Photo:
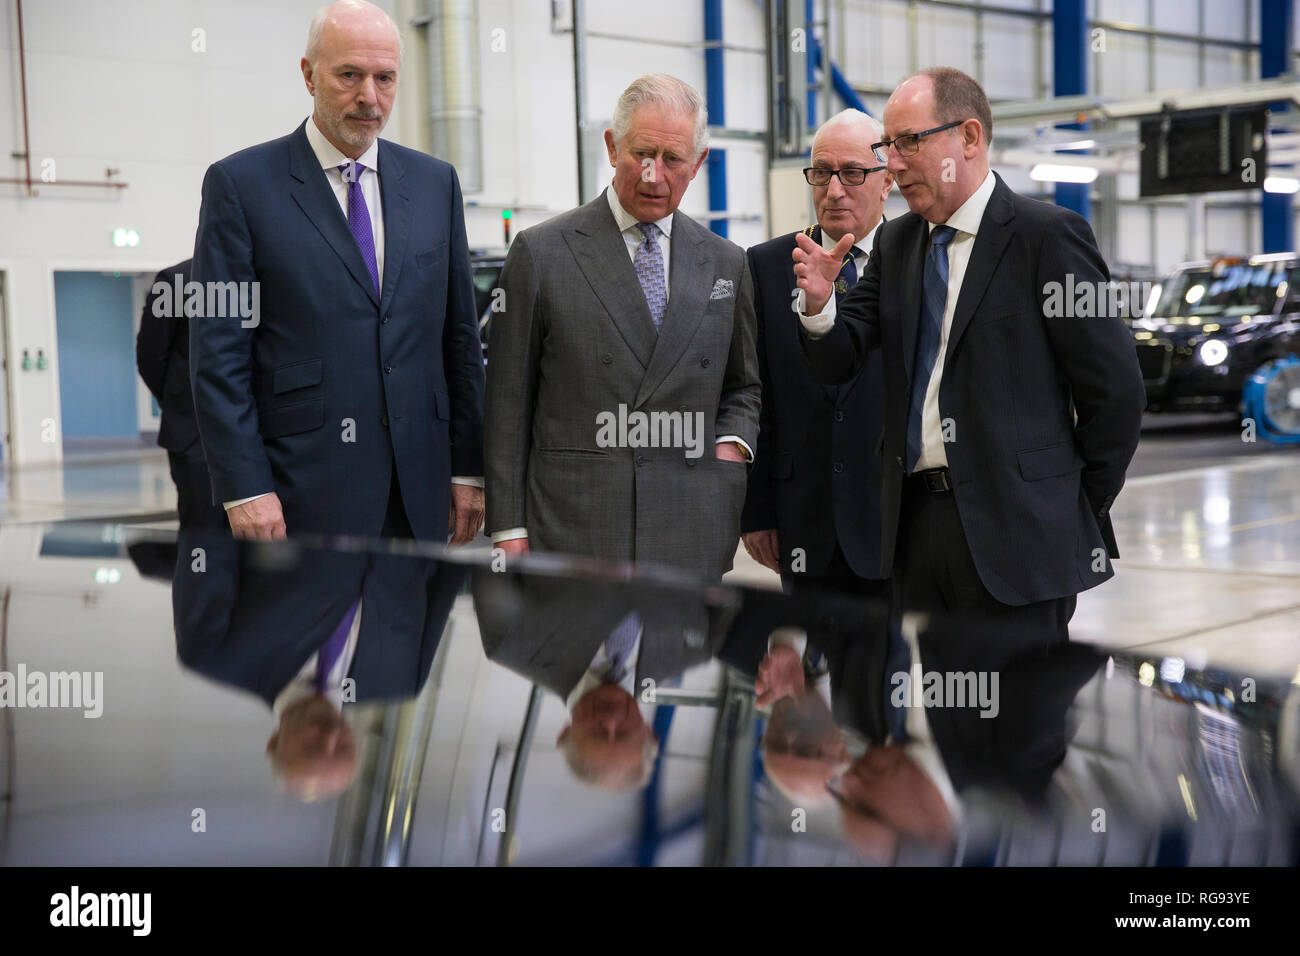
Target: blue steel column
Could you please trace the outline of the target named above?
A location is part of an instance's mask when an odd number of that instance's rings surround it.
[[[1053,70],[1054,96],[1082,95],[1087,92],[1087,64],[1088,32],[1086,0],[1055,0],[1053,7]],[[1090,184],[1057,183],[1055,187],[1055,201],[1057,205],[1074,210],[1085,218],[1090,218]],[[1060,124],[1059,129],[1086,129],[1086,124]]]
[[[706,85],[705,98],[710,126],[720,128],[725,126],[725,93],[723,51],[719,46],[708,46],[705,50]],[[711,212],[724,212],[727,208],[726,149],[711,149],[708,156],[709,207]],[[704,0],[705,40],[711,44],[721,44],[723,36],[722,0]],[[716,235],[728,237],[728,222],[724,217],[710,220],[710,228]]]
[[[1291,72],[1290,61],[1293,21],[1293,0],[1260,0],[1260,52],[1261,78],[1267,79]],[[1266,253],[1291,251],[1294,247],[1294,226],[1291,195],[1262,192],[1261,197],[1262,251]],[[1258,169],[1257,174],[1262,178],[1266,175],[1266,171]],[[1279,104],[1272,105],[1274,112],[1283,107]]]

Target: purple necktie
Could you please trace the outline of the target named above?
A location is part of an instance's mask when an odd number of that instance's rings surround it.
[[[318,651],[318,661],[316,679],[316,689],[323,694],[329,685],[329,675],[341,656],[346,645],[349,632],[358,609],[359,601],[354,601],[329,639]]]
[[[371,219],[366,201],[360,183],[361,176],[366,167],[359,163],[344,163],[339,168],[344,180],[348,185],[347,216],[350,229],[372,278],[376,295],[380,294],[377,260]]]

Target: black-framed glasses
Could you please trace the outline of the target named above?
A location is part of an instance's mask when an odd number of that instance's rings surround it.
[[[810,185],[819,187],[828,185],[833,175],[837,176],[844,186],[858,186],[863,184],[870,173],[884,170],[886,166],[880,166],[869,168],[852,167],[841,169],[835,169],[814,166],[803,169],[805,179]]]
[[[890,147],[894,147],[901,157],[915,155],[920,147],[920,140],[924,137],[959,126],[967,120],[959,120],[916,133],[905,134],[897,137],[892,140],[883,140],[872,145],[872,151],[878,161],[883,163],[887,162],[887,154]]]

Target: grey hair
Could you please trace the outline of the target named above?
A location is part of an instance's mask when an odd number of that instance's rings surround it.
[[[694,117],[695,124],[693,145],[696,159],[708,148],[708,117],[702,96],[693,86],[678,78],[665,73],[643,75],[632,82],[624,91],[617,102],[611,123],[611,128],[616,147],[620,144],[628,131],[632,115],[642,106],[658,106],[670,112]]]
[[[824,131],[840,126],[861,127],[866,130],[870,140],[867,144],[868,149],[873,142],[877,142],[883,138],[883,127],[879,120],[860,110],[848,108],[832,116],[824,122],[814,135],[813,144],[814,149],[817,141]]]
[[[325,23],[330,19],[337,6],[355,10],[372,10],[378,13],[392,26],[398,45],[398,59],[400,64],[403,52],[403,43],[401,33],[388,13],[381,8],[364,0],[339,0],[319,9],[314,16],[309,26],[308,38],[304,56],[313,67],[318,55],[320,43]]]

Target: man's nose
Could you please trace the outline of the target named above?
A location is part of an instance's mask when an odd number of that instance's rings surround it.
[[[829,198],[836,199],[843,198],[846,192],[845,188],[838,175],[833,175],[830,180],[827,186],[827,192]]]
[[[889,171],[896,175],[907,170],[907,165],[903,158],[897,150],[891,146],[888,151],[886,166]]]
[[[357,92],[357,99],[359,103],[373,103],[377,101],[376,88],[374,78],[367,76],[358,87]]]

